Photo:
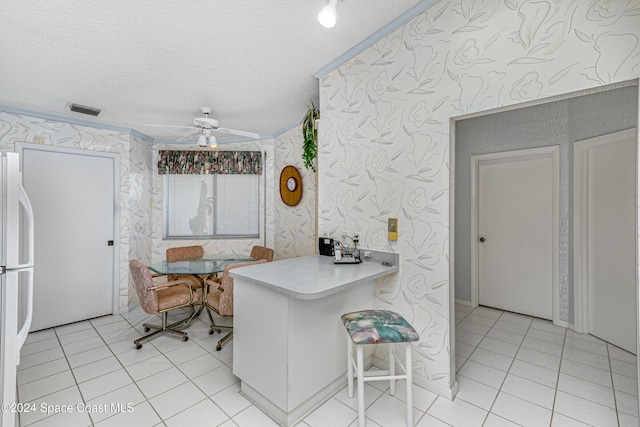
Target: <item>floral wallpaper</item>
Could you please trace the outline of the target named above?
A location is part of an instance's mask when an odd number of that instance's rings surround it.
[[[302,161],[302,143],[303,139],[301,126],[297,126],[275,138],[275,171],[274,176],[275,184],[274,188],[275,192],[275,259],[283,259],[313,254],[317,253],[316,224],[316,173],[305,168]],[[292,165],[296,167],[302,176],[302,200],[295,206],[288,206],[282,202],[279,192],[279,178],[284,166]]]
[[[129,188],[129,208],[130,213],[128,227],[130,231],[129,254],[125,268],[128,274],[129,269],[128,262],[135,259],[147,265],[151,263],[151,205],[152,185],[152,142],[132,136],[132,143],[130,147],[130,172],[127,178],[127,184]],[[139,301],[132,277],[129,282],[128,295],[128,302],[129,306]]]
[[[399,274],[378,282],[376,289],[377,306],[394,310],[404,315],[419,332],[421,339],[414,346],[414,381],[444,396],[452,396],[456,389],[452,357],[454,339],[453,316],[453,293],[449,279],[451,245],[450,237],[450,117],[457,116],[640,77],[640,3],[635,1],[523,0],[441,0],[403,26],[380,40],[350,60],[320,78],[320,104],[321,116],[318,173],[318,230],[320,235],[339,237],[343,230],[358,231],[363,248],[400,252],[401,265]],[[387,241],[386,226],[388,217],[398,217],[399,238],[397,242]]]
[[[129,260],[136,259],[147,264],[163,259],[167,247],[195,244],[192,240],[162,240],[163,191],[162,178],[158,173],[159,149],[185,149],[184,145],[155,144],[135,134],[102,129],[7,112],[0,110],[0,152],[11,152],[15,150],[15,143],[38,144],[77,149],[119,153],[120,162],[120,186],[119,277],[120,311],[126,311],[139,300],[129,272]],[[280,206],[276,209],[276,196],[280,205],[279,190],[273,183],[279,178],[281,167],[275,173],[274,139],[226,144],[224,149],[265,152],[266,160],[262,167],[261,184],[265,189],[266,196],[261,207],[261,227],[263,231],[260,239],[222,240],[202,241],[207,252],[226,252],[249,253],[254,243],[276,248],[276,258],[280,259],[314,253],[315,247],[315,213],[314,175],[301,171],[305,188],[305,195],[294,216],[290,218],[290,212]],[[278,136],[278,157],[283,164],[294,164],[300,162],[300,153],[291,151],[299,150],[302,131],[297,127]],[[276,229],[278,242],[279,252],[276,247]]]
[[[130,170],[130,148],[133,137],[129,133],[94,128],[23,115],[0,111],[0,152],[12,152],[15,148],[15,143],[23,143],[45,145],[83,150],[118,153],[120,162],[120,186],[119,190],[120,218],[119,244],[120,252],[116,257],[119,261],[119,292],[120,296],[119,309],[125,309],[129,304],[129,272],[128,265],[130,253],[131,230],[129,194]]]

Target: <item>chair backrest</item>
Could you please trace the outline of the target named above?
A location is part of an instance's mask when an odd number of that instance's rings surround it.
[[[220,301],[218,310],[218,314],[225,316],[233,315],[233,296],[234,280],[229,274],[229,270],[242,267],[259,264],[268,262],[264,259],[259,259],[259,260],[246,263],[229,265],[225,267],[220,282],[220,287],[223,291],[220,297]]]
[[[265,247],[256,245],[252,248],[250,256],[253,258],[258,259],[264,259],[268,261],[268,262],[272,262],[274,257],[274,250],[270,248]]]
[[[135,285],[141,306],[146,313],[151,314],[157,313],[159,309],[157,293],[147,291],[147,288],[157,285],[153,281],[151,272],[147,266],[136,260],[130,260],[130,269]]]
[[[183,260],[186,259],[201,258],[204,254],[204,250],[203,246],[197,245],[189,246],[169,248],[166,251],[166,259],[169,261]]]

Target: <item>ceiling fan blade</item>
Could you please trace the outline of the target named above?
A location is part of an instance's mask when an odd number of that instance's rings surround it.
[[[164,125],[151,124],[147,124],[144,126],[153,127],[161,127],[168,128],[187,129],[197,129],[193,126],[182,126]]]
[[[201,132],[199,130],[195,130],[197,131],[191,132],[177,140],[176,141],[176,142],[180,142],[191,136]]]
[[[232,134],[233,134],[241,136],[245,136],[245,137],[257,139],[260,138],[259,134],[252,132],[237,130],[225,128],[218,128],[213,130],[217,131],[221,133]]]

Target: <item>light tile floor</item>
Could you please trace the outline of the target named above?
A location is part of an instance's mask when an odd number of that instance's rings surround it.
[[[232,345],[227,345],[218,353],[215,348],[219,335],[209,336],[207,319],[198,319],[188,330],[190,339],[186,343],[173,336],[162,336],[144,344],[141,350],[135,349],[131,341],[140,335],[142,322],[158,320],[138,309],[124,315],[103,317],[30,334],[24,347],[18,377],[19,402],[33,404],[34,411],[21,413],[20,426],[137,426],[182,426],[191,425],[257,427],[277,425],[239,393],[239,382],[232,372]],[[542,320],[492,309],[456,306],[456,358],[460,390],[456,399],[450,401],[414,385],[414,418],[416,426],[488,426],[638,426],[636,357],[591,336],[577,334]],[[385,393],[387,382],[375,382],[364,386],[368,426],[403,426],[405,418],[404,387],[400,386],[395,397]],[[345,387],[302,421],[298,427],[335,426],[357,426],[357,399],[348,399]]]

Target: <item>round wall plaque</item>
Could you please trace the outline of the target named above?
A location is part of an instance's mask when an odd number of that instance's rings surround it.
[[[295,166],[288,165],[283,169],[280,175],[280,192],[282,201],[289,206],[295,206],[300,202],[302,195],[302,179],[298,170]]]

